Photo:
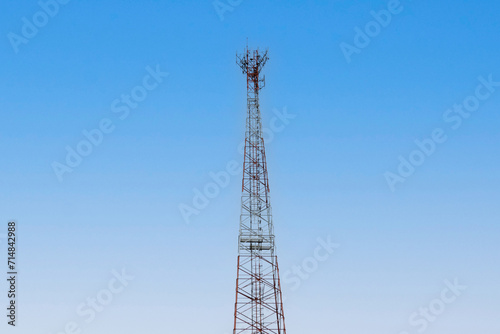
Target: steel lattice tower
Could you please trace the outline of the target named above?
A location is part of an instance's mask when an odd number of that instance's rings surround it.
[[[259,50],[249,51],[248,46],[243,55],[237,55],[237,62],[247,77],[247,111],[242,189],[242,195],[239,240],[238,271],[237,270],[234,334],[286,334],[284,313],[277,258],[275,254],[275,241],[269,193],[269,187],[264,142],[262,134],[262,121],[259,106],[259,92],[264,86],[264,79],[260,75],[262,70],[268,59],[267,51],[260,55]]]

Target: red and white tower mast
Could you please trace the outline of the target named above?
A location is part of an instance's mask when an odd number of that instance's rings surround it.
[[[261,54],[258,50],[251,50],[247,48],[243,54],[237,56],[237,61],[247,78],[247,111],[241,209],[239,239],[238,269],[237,273],[234,329],[233,334],[286,334],[284,312],[277,257],[275,253],[275,240],[269,193],[269,187],[264,142],[262,132],[262,120],[259,105],[259,92],[264,86],[264,79],[260,74],[268,59],[267,51]]]

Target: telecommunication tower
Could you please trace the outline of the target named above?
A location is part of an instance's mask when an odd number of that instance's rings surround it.
[[[269,187],[264,142],[262,132],[262,122],[259,104],[259,92],[265,85],[261,72],[269,58],[267,50],[262,54],[257,50],[249,50],[247,46],[244,53],[237,56],[237,63],[247,78],[247,110],[243,172],[239,243],[238,265],[236,285],[236,294],[234,328],[233,334],[286,334],[285,321],[277,257],[275,253],[275,240],[269,193]]]

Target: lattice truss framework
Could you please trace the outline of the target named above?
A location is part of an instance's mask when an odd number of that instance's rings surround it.
[[[257,50],[251,50],[247,48],[244,54],[237,56],[237,62],[247,77],[247,112],[242,190],[239,242],[238,271],[237,276],[234,330],[233,334],[286,334],[284,313],[277,258],[275,254],[275,241],[269,193],[269,186],[264,142],[262,134],[262,122],[259,104],[259,91],[265,86],[265,81],[260,75],[262,70],[268,59],[267,50],[262,54]]]

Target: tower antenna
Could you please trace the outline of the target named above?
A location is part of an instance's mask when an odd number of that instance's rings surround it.
[[[258,50],[249,50],[247,46],[244,53],[237,56],[237,62],[247,79],[247,111],[242,188],[241,208],[239,238],[234,329],[233,334],[286,334],[284,312],[277,257],[275,253],[275,240],[269,192],[270,192],[262,127],[262,122],[259,104],[259,92],[265,85],[265,78],[260,75],[269,58],[267,50],[262,53]]]

